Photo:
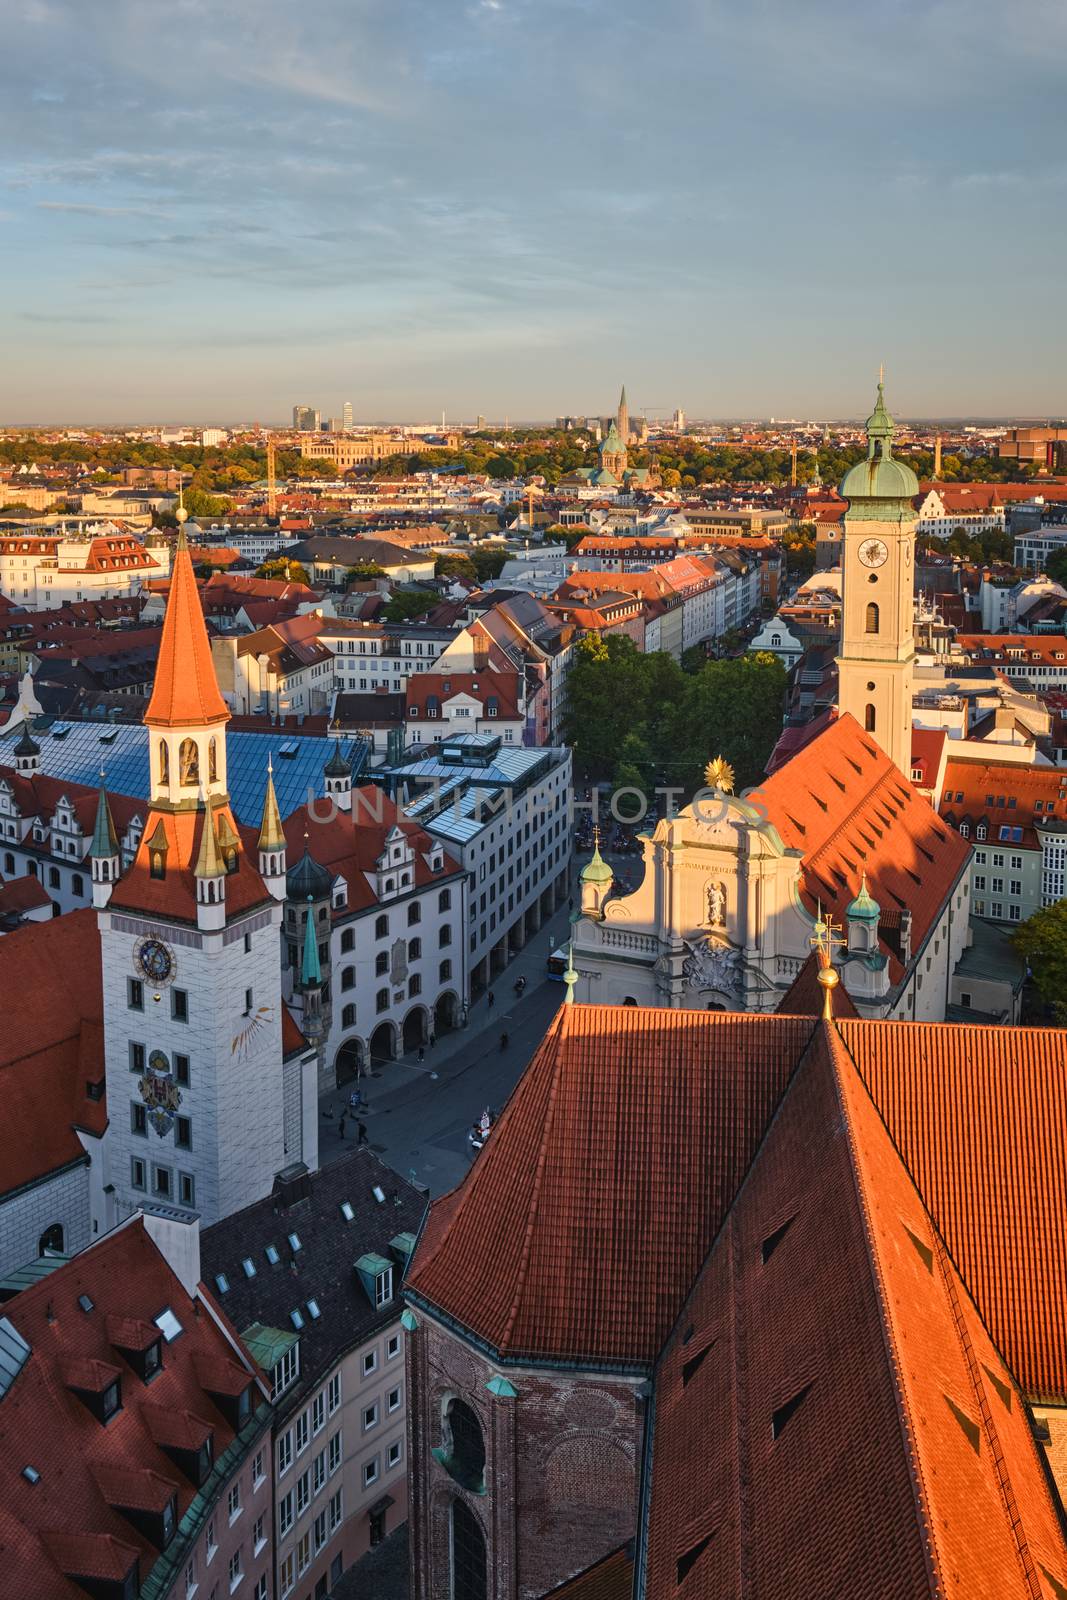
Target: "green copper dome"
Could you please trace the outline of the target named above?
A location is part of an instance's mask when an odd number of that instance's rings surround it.
[[[598,839],[594,846],[594,851],[590,860],[582,870],[580,875],[582,883],[589,882],[600,883],[612,881],[613,875],[612,868],[601,858]]]
[[[892,456],[894,423],[885,406],[883,384],[879,381],[876,405],[866,424],[868,439],[868,457],[851,468],[840,485],[840,494],[851,502],[873,500],[912,500],[919,490],[918,480],[912,469]]]
[[[868,891],[866,877],[864,872],[859,893],[846,909],[846,918],[862,920],[877,923],[880,916],[880,907]]]

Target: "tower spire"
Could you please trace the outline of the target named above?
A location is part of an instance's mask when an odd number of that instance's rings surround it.
[[[259,853],[281,850],[285,851],[286,845],[273,779],[273,770],[272,757],[268,755],[267,782],[264,798],[258,844]]]
[[[102,910],[109,902],[114,884],[118,880],[120,865],[119,842],[112,815],[105,785],[105,770],[100,768],[100,787],[93,835],[89,853],[92,884],[93,905]]]
[[[183,524],[179,532],[152,694],[144,720],[151,727],[195,727],[228,721],[229,712],[218,686],[206,627]]]

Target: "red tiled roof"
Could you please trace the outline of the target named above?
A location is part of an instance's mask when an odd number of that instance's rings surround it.
[[[1062,826],[1067,818],[1067,770],[1008,762],[949,760],[946,765],[940,812],[945,821],[955,828],[965,821],[973,831],[977,824],[985,823],[990,843],[1013,842],[1031,849],[1040,848],[1035,827],[1050,820]],[[1019,838],[1000,840],[1000,828],[1021,829]]]
[[[481,702],[483,716],[490,698],[495,698],[498,705],[497,716],[503,720],[520,718],[522,714],[518,704],[520,685],[520,675],[513,671],[497,671],[488,668],[480,672],[423,672],[411,674],[407,681],[405,695],[407,716],[414,718],[424,717],[426,704],[430,696],[437,696],[439,707],[460,694]]]
[[[437,882],[444,884],[461,870],[445,851],[445,871],[432,873],[425,858],[436,846],[432,837],[404,815],[395,802],[374,785],[353,789],[351,813],[337,811],[326,821],[319,820],[313,807],[301,806],[283,821],[290,867],[298,861],[307,845],[312,858],[335,875],[344,877],[348,887],[347,907],[338,914],[342,917],[356,910],[363,910],[378,903],[373,881],[387,836],[396,827],[401,828],[414,852],[414,888],[420,889]]]
[[[852,716],[845,714],[828,723],[821,733],[764,781],[754,797],[762,804],[785,845],[803,852],[803,892],[812,911],[821,903],[840,923],[866,872],[870,892],[885,912],[911,910],[914,951],[936,920],[968,860],[971,846],[942,824],[931,806]],[[896,951],[882,941],[893,981],[899,980],[902,970]]]
[[[544,1596],[542,1600],[631,1600],[634,1571],[633,1548],[628,1544],[613,1552],[579,1574],[554,1588]]]
[[[187,922],[197,921],[197,907],[195,869],[206,812],[199,810],[178,812],[149,810],[136,856],[113,889],[110,905]],[[254,830],[240,828],[228,804],[213,807],[216,830],[224,817],[237,839],[237,870],[225,877],[225,901],[228,917],[271,899],[258,870]],[[150,871],[150,845],[161,827],[167,843],[164,877],[153,878]]]
[[[225,722],[229,714],[217,684],[208,637],[188,549],[182,537],[175,553],[152,696],[145,717],[148,725],[167,727],[200,726]]]
[[[822,1016],[824,1001],[824,991],[818,981],[819,961],[814,950],[803,964],[793,982],[775,1008],[777,1014],[785,1016],[806,1016],[817,1018]],[[835,990],[833,1001],[834,1015],[839,1018],[855,1018],[859,1015],[845,985],[842,981]]]
[[[0,766],[0,784],[8,784],[21,818],[39,817],[47,823],[51,821],[61,800],[68,801],[83,834],[91,838],[94,827],[99,794],[98,788],[50,777],[42,773],[22,774],[8,766]],[[145,813],[145,802],[109,791],[108,797],[113,819],[120,836],[125,833],[134,818]]]
[[[234,1430],[197,1379],[197,1362],[235,1359],[231,1344],[212,1316],[198,1311],[137,1218],[120,1228],[5,1304],[4,1312],[32,1352],[0,1403],[0,1545],[3,1549],[3,1592],[32,1600],[85,1600],[72,1576],[112,1577],[126,1573],[135,1555],[144,1581],[160,1553],[118,1505],[157,1507],[167,1484],[173,1485],[179,1522],[198,1492],[156,1441],[150,1422],[161,1417],[179,1419],[190,1411],[203,1418],[214,1434],[214,1457],[217,1462],[233,1442]],[[147,1386],[110,1343],[107,1326],[109,1316],[149,1321],[169,1306],[182,1328],[181,1336],[162,1345],[163,1369]],[[69,1360],[107,1363],[122,1370],[122,1407],[104,1427],[65,1384],[60,1365]],[[27,1464],[40,1476],[31,1484],[21,1473]],[[86,1295],[89,1311],[78,1302]]]
[[[20,915],[35,910],[50,907],[52,903],[50,898],[37,876],[27,876],[0,883],[0,916]]]
[[[500,1118],[487,1147],[463,1185],[432,1205],[407,1283],[408,1290],[441,1308],[504,1355],[580,1359],[627,1367],[643,1367],[654,1357],[755,1151],[764,1126],[812,1030],[811,1019],[719,1014],[711,1050],[706,1014],[623,1007],[564,1006]],[[605,1025],[612,1030],[612,1048],[604,1050]]]
[[[0,1032],[0,1096],[4,1110],[0,1122],[0,1190],[5,1193],[38,1180],[63,1167],[88,1159],[75,1129],[82,1128],[98,1137],[104,1133],[107,1118],[104,1100],[90,1100],[86,1083],[104,1080],[101,953],[96,914],[87,907],[45,922],[26,924],[0,939],[0,994],[19,997],[19,1004],[4,1006],[4,1024]]]
[[[1067,1581],[1067,1549],[1024,1406],[835,1027],[820,1024],[680,1318],[657,1373],[646,1574],[649,1595],[683,1593],[692,1600],[732,1600],[773,1594],[815,1600],[934,1600],[949,1593],[1026,1600],[1050,1595],[1037,1574]],[[863,1045],[874,1032],[899,1039],[903,1030],[882,1024],[850,1024]]]

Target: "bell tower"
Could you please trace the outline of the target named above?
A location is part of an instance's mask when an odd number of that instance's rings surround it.
[[[914,552],[917,517],[912,503],[919,486],[914,472],[892,455],[894,424],[884,405],[883,381],[879,381],[876,407],[867,422],[868,454],[845,475],[840,492],[850,505],[844,520],[842,563],[843,606],[838,669],[838,709],[851,714],[906,775],[910,774],[914,648],[913,628]]]

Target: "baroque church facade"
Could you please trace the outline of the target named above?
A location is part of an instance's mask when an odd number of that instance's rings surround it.
[[[860,1016],[940,1021],[957,998],[957,966],[969,941],[969,846],[944,825],[911,783],[912,615],[916,478],[892,453],[893,426],[880,386],[868,429],[868,455],[847,474],[841,490],[849,502],[843,541],[843,617],[839,659],[840,715],[755,791],[736,797],[721,762],[709,766],[709,790],[643,839],[644,877],[634,894],[615,895],[610,871],[597,852],[582,873],[582,915],[573,928],[572,954],[580,1001],[767,1012],[777,1009],[810,958],[814,925],[827,913],[840,931],[836,957],[848,995]]]

